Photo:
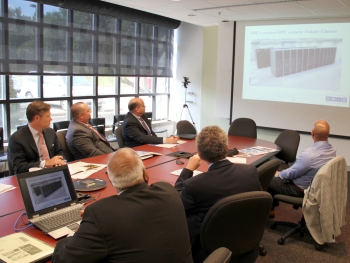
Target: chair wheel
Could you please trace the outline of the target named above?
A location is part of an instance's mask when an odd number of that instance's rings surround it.
[[[280,245],[283,245],[285,242],[285,240],[282,236],[278,241],[279,246]]]
[[[318,251],[322,250],[323,246],[324,245],[316,244],[315,247],[316,250]]]
[[[272,229],[276,229],[277,225],[274,223],[272,223],[270,227]]]
[[[263,246],[259,246],[259,252],[260,256],[266,256],[267,252],[264,248]]]

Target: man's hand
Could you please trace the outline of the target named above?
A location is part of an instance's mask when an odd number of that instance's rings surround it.
[[[82,217],[83,217],[85,209],[85,207],[79,212],[79,216]]]
[[[176,142],[180,139],[179,138],[178,136],[173,136],[166,138],[166,143],[169,144],[173,144],[178,143]]]
[[[64,165],[66,164],[66,160],[61,156],[54,156],[54,157],[48,160],[46,160],[45,165],[45,167],[51,167]]]
[[[278,171],[276,171],[274,176],[277,177],[278,177],[280,172]]]
[[[197,154],[193,156],[189,159],[189,160],[187,164],[186,168],[192,171],[196,170],[200,165],[201,164],[201,160],[198,154]]]

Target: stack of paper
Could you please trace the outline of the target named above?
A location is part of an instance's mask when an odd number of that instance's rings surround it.
[[[12,185],[2,184],[0,182],[0,194],[6,192],[10,190],[14,189],[16,188]]]
[[[162,154],[154,152],[140,151],[136,151],[138,150],[134,151],[137,153],[142,160],[153,157],[154,155],[158,155],[158,156],[162,155]]]

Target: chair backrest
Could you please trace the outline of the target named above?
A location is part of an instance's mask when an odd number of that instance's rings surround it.
[[[65,139],[67,131],[65,130],[61,130],[63,131],[59,131],[55,134],[57,134],[57,138],[62,150],[65,155],[67,162],[70,162],[75,160],[74,157],[69,150],[69,149],[66,143],[66,139]]]
[[[249,118],[239,118],[237,119],[236,119],[232,122],[228,131],[228,135],[239,136],[253,138],[257,138],[257,130],[255,121]]]
[[[116,137],[118,142],[119,148],[123,148],[124,146],[124,141],[122,135],[122,128],[120,125],[118,128],[117,126],[116,133]]]
[[[178,122],[176,126],[177,134],[197,134],[196,128],[193,125],[193,124],[186,120],[182,120]]]
[[[153,113],[151,112],[145,112],[145,116],[150,120],[152,120]]]
[[[105,118],[91,118],[90,120],[90,124],[101,134],[104,136],[105,136]]]
[[[16,174],[14,173],[14,169],[13,169],[12,165],[8,159],[8,164],[9,176]]]
[[[121,126],[121,125],[124,120],[126,116],[126,114],[116,114],[118,115],[114,115],[112,129],[112,133],[115,134],[115,131],[116,127]]]
[[[17,131],[23,127],[27,126],[27,124],[23,125],[17,125],[16,130],[17,128]]]
[[[280,165],[280,161],[277,159],[273,159],[264,163],[257,168],[257,169],[259,176],[259,180],[263,191],[267,191],[267,189],[278,168]]]
[[[275,145],[276,144],[280,147],[280,151],[274,156],[276,157],[283,161],[287,163],[291,163],[295,162],[300,140],[300,136],[298,132],[291,130],[283,130],[278,136],[275,141]]]
[[[59,130],[67,130],[69,126],[70,122],[71,121],[60,121],[58,122],[54,122],[53,124],[53,128],[55,131],[56,133]]]
[[[270,194],[264,191],[253,191],[238,194],[227,197],[220,200],[211,207],[204,219],[201,228],[200,237],[202,249],[207,253],[212,253],[216,248],[225,247],[232,251],[232,256],[242,255],[252,250],[258,246],[262,238],[272,203],[272,198]]]
[[[229,263],[231,258],[232,252],[226,248],[222,247],[221,247],[212,252],[203,262],[204,263]]]

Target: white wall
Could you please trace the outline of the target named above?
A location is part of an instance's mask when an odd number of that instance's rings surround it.
[[[175,31],[174,42],[175,46],[174,53],[174,69],[173,78],[170,85],[171,99],[169,106],[170,106],[170,112],[169,116],[171,120],[179,121],[181,116],[181,120],[188,120],[192,122],[190,115],[190,113],[197,129],[200,130],[201,120],[202,81],[203,39],[203,35],[204,29],[201,27],[182,22],[179,28]],[[183,86],[184,77],[188,77],[190,82],[185,90]],[[187,92],[186,103],[188,105],[188,109],[182,107],[185,102],[185,92]],[[188,94],[189,93],[195,93],[193,94]]]

